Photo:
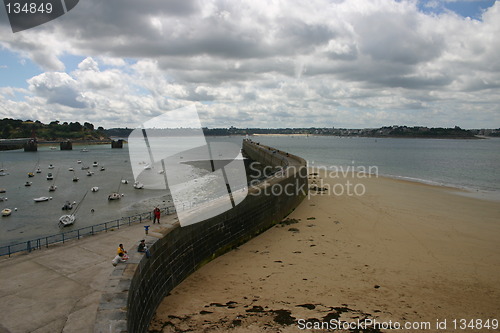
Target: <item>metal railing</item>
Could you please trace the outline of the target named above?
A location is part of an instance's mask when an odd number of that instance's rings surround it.
[[[121,227],[152,220],[153,215],[152,211],[140,214],[124,217],[118,219],[73,230],[71,230],[48,236],[38,238],[18,243],[0,247],[0,256],[10,255],[20,252],[30,252],[44,247],[48,248],[50,244],[64,243],[69,240],[75,239],[79,239],[83,237],[90,236],[102,232],[106,232],[109,230],[119,229]],[[160,211],[165,215],[170,215],[175,213],[177,209],[173,206],[160,208]],[[182,205],[182,209],[190,208],[192,204],[187,203]]]

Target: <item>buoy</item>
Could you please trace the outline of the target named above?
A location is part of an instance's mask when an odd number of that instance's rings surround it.
[[[17,211],[19,209],[15,208],[14,207],[14,211]]]

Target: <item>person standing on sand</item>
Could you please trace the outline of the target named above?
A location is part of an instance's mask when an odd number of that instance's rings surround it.
[[[157,207],[156,207],[153,212],[154,217],[153,221],[153,225],[157,220],[158,224],[160,224],[160,215],[161,213],[159,208]]]

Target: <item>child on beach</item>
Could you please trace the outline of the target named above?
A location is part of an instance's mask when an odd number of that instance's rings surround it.
[[[120,255],[121,252],[123,255],[124,260],[127,260],[129,258],[127,254],[127,252],[128,251],[124,250],[123,244],[119,244],[117,251],[117,255]]]
[[[123,253],[119,253],[112,261],[112,265],[114,266],[118,266],[116,265],[121,262],[126,262],[127,259],[123,258]]]

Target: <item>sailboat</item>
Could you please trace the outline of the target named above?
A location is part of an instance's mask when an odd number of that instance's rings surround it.
[[[54,180],[52,184],[50,185],[48,190],[50,191],[48,192],[52,192],[56,190],[57,188],[56,184],[55,186],[55,181],[56,181],[59,170],[59,168],[56,173],[56,177],[55,175]]]
[[[76,219],[76,214],[81,205],[85,198],[88,192],[88,190],[84,195],[82,199],[77,205],[75,209],[72,214],[70,214],[62,215],[59,220],[59,226],[62,227],[73,225]]]
[[[75,172],[73,170],[74,175],[73,178],[73,182],[78,182],[79,178],[77,177]]]
[[[117,190],[116,192],[112,192],[112,193],[108,195],[108,200],[118,200],[122,197],[121,196],[119,193],[120,187],[123,182],[123,179],[121,179]]]

